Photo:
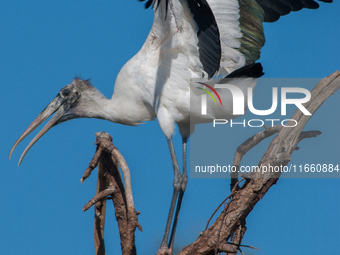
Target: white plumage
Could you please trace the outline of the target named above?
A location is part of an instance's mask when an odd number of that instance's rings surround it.
[[[190,84],[193,79],[207,77],[199,58],[197,31],[197,27],[193,19],[193,15],[184,1],[171,1],[168,13],[166,15],[166,1],[161,1],[159,6],[155,10],[155,16],[152,28],[141,50],[129,61],[123,67],[117,77],[114,88],[114,92],[109,109],[113,109],[110,117],[114,115],[115,106],[119,100],[119,119],[123,118],[122,114],[131,117],[124,120],[123,124],[136,124],[157,117],[162,130],[168,139],[173,135],[176,123],[180,123],[181,132],[188,133],[190,117]],[[221,42],[222,57],[220,74],[224,76],[233,71],[245,65],[245,58],[237,49],[240,45],[238,39],[242,37],[238,21],[239,17],[238,4],[237,0],[220,1],[210,0],[209,3],[213,11],[216,9],[215,17],[219,26]],[[201,101],[197,100],[198,106],[193,108],[198,109]],[[217,116],[210,116],[212,119]]]
[[[210,85],[229,82],[225,79],[209,79],[214,75],[221,77],[229,76],[233,78],[232,83],[240,88],[246,96],[248,87],[255,87],[256,81],[253,77],[262,76],[262,67],[254,71],[254,63],[259,57],[261,48],[264,44],[262,21],[275,21],[282,15],[288,14],[292,10],[299,10],[303,8],[317,8],[318,4],[312,0],[206,0],[148,0],[147,5],[154,4],[154,23],[146,41],[139,52],[123,66],[117,77],[112,98],[107,99],[87,81],[75,78],[72,83],[64,87],[58,95],[34,121],[19,138],[11,149],[10,156],[17,145],[40,124],[56,111],[53,117],[28,145],[19,160],[19,165],[27,152],[39,138],[52,127],[65,121],[76,118],[99,118],[127,125],[135,125],[157,118],[161,128],[168,142],[174,171],[174,190],[165,231],[159,254],[171,254],[175,234],[169,236],[171,223],[177,200],[176,219],[187,183],[186,162],[186,146],[190,133],[190,120],[194,119],[197,124],[211,121],[215,118],[233,118],[231,94],[228,90],[218,90],[224,106],[215,106],[212,100],[207,102],[207,115],[201,115],[201,90],[197,89],[197,81],[205,82]],[[179,128],[183,143],[183,174],[180,172],[172,140],[176,122]],[[177,228],[174,222],[173,229]]]

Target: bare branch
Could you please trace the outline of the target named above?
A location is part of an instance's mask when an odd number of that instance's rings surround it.
[[[304,139],[307,138],[312,138],[322,134],[320,131],[305,131],[301,132],[298,138],[298,142],[299,142]]]
[[[81,179],[81,183],[83,183],[85,179],[87,179],[90,175],[92,171],[96,168],[99,162],[99,158],[100,158],[102,152],[102,148],[99,146],[97,149],[95,154],[91,160],[89,164],[89,166],[85,171]],[[98,142],[95,142],[95,145],[98,145]]]
[[[105,207],[107,196],[111,196],[115,209],[115,214],[120,234],[122,254],[125,255],[132,255],[136,254],[135,241],[134,235],[136,227],[142,230],[137,218],[139,213],[135,210],[133,202],[129,169],[123,157],[112,143],[112,137],[103,131],[102,133],[96,133],[97,139],[96,143],[97,147],[97,150],[88,167],[84,173],[81,181],[84,181],[91,173],[94,168],[98,165],[98,179],[96,195],[84,206],[83,210],[86,210],[95,204],[95,232],[94,230],[96,254],[99,255],[105,254],[104,239]],[[125,186],[123,185],[118,166],[119,163],[123,171]]]
[[[114,147],[111,152],[113,158],[114,157],[116,159],[123,173],[124,178],[125,194],[125,195],[127,202],[128,211],[133,211],[135,210],[132,192],[131,182],[131,178],[129,169],[126,162],[124,158],[121,154],[116,147]]]
[[[212,214],[208,220],[208,222],[207,222],[205,230],[207,230],[210,222],[213,217],[220,208],[226,201],[231,199],[232,197],[232,196],[237,189],[239,183],[240,183],[245,179],[240,179],[242,180],[238,181],[232,190],[230,195],[225,198],[215,210]],[[229,202],[230,201],[226,202],[229,203]]]
[[[248,178],[241,188],[235,191],[230,202],[210,228],[200,234],[197,240],[182,249],[179,254],[181,255],[188,254],[197,254],[206,255],[214,254],[216,245],[218,245],[218,252],[226,251],[225,245],[229,239],[234,239],[233,243],[240,244],[243,238],[245,230],[245,220],[256,204],[264,195],[268,191],[271,186],[275,184],[280,176],[280,173],[257,173]],[[258,165],[269,166],[285,166],[290,160],[290,156],[294,151],[299,141],[305,138],[314,136],[319,134],[319,131],[308,132],[301,134],[303,129],[311,116],[304,116],[301,111],[297,110],[291,118],[297,121],[298,125],[294,127],[281,128],[270,144],[267,150]],[[310,113],[314,114],[324,101],[339,89],[340,85],[340,73],[337,71],[331,75],[323,79],[311,92],[311,100],[304,105]],[[256,138],[266,131],[264,131],[245,141],[244,147],[240,146],[239,155],[235,162],[240,162],[241,158],[248,150],[256,145],[262,138]],[[234,251],[227,254],[236,254]],[[219,233],[220,225],[222,227]]]
[[[98,170],[97,187],[96,192],[97,194],[92,200],[95,205],[94,229],[94,235],[95,255],[104,255],[106,254],[105,250],[104,235],[105,220],[106,210],[106,196],[103,196],[103,193],[106,188],[107,184],[106,178],[104,176],[104,171],[103,166],[100,160],[100,154],[98,157],[98,151],[102,152],[97,145],[98,149],[95,155],[96,159],[90,161],[98,165]],[[84,206],[83,211],[85,211],[86,206]],[[92,205],[88,205],[87,204],[88,208]]]
[[[236,166],[236,171],[231,174],[231,190],[236,186],[237,190],[239,187],[235,184],[238,182],[238,178],[239,170],[243,156],[251,149],[257,145],[262,141],[267,138],[280,131],[283,127],[284,126],[278,125],[277,126],[269,127],[264,126],[265,128],[266,129],[256,134],[252,137],[248,139],[238,147],[235,153],[234,159],[233,166]]]
[[[103,190],[98,193],[83,207],[83,211],[85,211],[87,210],[99,201],[105,198],[106,200],[106,197],[114,193],[114,188],[106,188],[108,189]]]

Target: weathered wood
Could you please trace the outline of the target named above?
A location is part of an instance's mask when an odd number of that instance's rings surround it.
[[[98,179],[96,195],[84,206],[83,210],[85,211],[95,204],[95,225],[94,234],[96,255],[105,255],[104,236],[105,210],[106,201],[109,195],[112,200],[114,205],[116,218],[120,235],[122,255],[136,255],[135,238],[134,234],[137,227],[141,230],[141,226],[138,222],[138,212],[136,212],[133,201],[130,177],[129,169],[123,157],[112,143],[112,137],[104,132],[101,133],[96,133],[97,139],[96,143],[97,149],[95,154],[88,167],[81,178],[82,183],[87,178],[88,178],[94,168],[98,165]],[[124,176],[124,186],[119,170],[119,164],[121,168]]]
[[[244,221],[256,204],[264,195],[268,191],[271,186],[275,184],[280,176],[280,173],[257,173],[249,177],[239,189],[234,189],[232,195],[232,199],[209,229],[201,233],[197,240],[183,248],[178,255],[198,254],[205,255],[210,255],[215,254],[217,246],[217,252],[225,252],[232,255],[236,252],[230,250],[230,246],[226,245],[228,240],[234,238],[233,243],[240,244],[242,240],[245,230]],[[318,133],[305,133],[301,136],[302,131],[311,116],[306,116],[298,109],[291,118],[297,121],[298,125],[292,128],[281,128],[270,144],[259,164],[263,166],[285,166],[290,160],[290,156],[294,151],[301,138],[314,136]],[[337,91],[340,86],[340,73],[337,71],[320,81],[311,92],[311,100],[304,105],[310,113],[314,114],[324,101]],[[246,148],[239,147],[239,154],[236,161],[240,163],[241,159],[245,152],[254,147],[261,140],[261,136],[265,131],[260,134],[256,135],[243,144]],[[237,245],[230,245],[237,249]]]

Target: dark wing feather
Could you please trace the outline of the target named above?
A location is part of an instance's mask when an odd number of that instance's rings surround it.
[[[208,73],[209,79],[219,70],[221,57],[221,49],[220,36],[218,26],[213,13],[211,9],[206,0],[188,0],[188,5],[193,15],[194,20],[198,27],[198,32],[197,34],[198,38],[199,56],[204,70]]]
[[[240,18],[239,20],[240,24],[240,28],[243,35],[240,40],[241,44],[239,51],[245,56],[246,60],[246,64],[254,63],[260,56],[260,50],[263,46],[265,42],[265,38],[262,23],[264,18],[265,12],[254,0],[240,0]]]
[[[304,8],[312,9],[316,9],[319,8],[319,4],[313,0],[256,0],[256,1],[261,7],[264,11],[265,12],[264,21],[267,22],[273,22],[277,21],[280,17],[281,16],[289,14],[292,11],[298,11]],[[333,1],[331,0],[318,0],[323,2],[330,3]]]
[[[242,46],[238,49],[246,57],[246,64],[254,63],[260,56],[260,50],[265,42],[265,35],[264,37],[262,22],[273,22],[278,20],[282,16],[288,14],[292,11],[298,11],[304,8],[315,9],[319,8],[319,4],[313,0],[239,0],[240,10],[240,19],[239,19],[241,31],[243,35],[240,41]],[[333,0],[319,0],[330,4]]]
[[[234,78],[247,77],[258,78],[264,75],[263,70],[261,63],[253,63],[240,68],[227,75],[225,78]],[[222,83],[223,83],[223,79],[219,82]]]
[[[152,5],[155,5],[155,3],[158,8],[160,1],[161,0],[140,0],[138,1],[142,2],[146,1],[145,6],[146,10],[147,9]],[[166,0],[167,2],[169,1],[167,0]]]

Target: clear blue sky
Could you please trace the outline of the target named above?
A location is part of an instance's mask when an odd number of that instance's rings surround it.
[[[159,246],[164,229],[172,191],[172,168],[166,141],[156,121],[136,127],[128,127],[101,120],[89,119],[74,120],[51,129],[29,152],[19,169],[17,163],[23,150],[33,136],[29,137],[20,144],[9,162],[8,154],[12,144],[57,93],[77,75],[91,79],[93,83],[106,97],[111,97],[115,78],[120,69],[141,47],[151,27],[153,16],[152,10],[144,10],[143,5],[136,0],[120,1],[111,0],[97,1],[12,1],[6,0],[1,3],[0,16],[0,35],[1,130],[1,152],[0,191],[2,202],[0,217],[0,241],[2,254],[93,254],[93,210],[82,212],[83,205],[94,195],[96,184],[96,173],[80,185],[80,179],[94,153],[95,132],[107,130],[113,137],[114,143],[125,157],[130,168],[136,209],[141,211],[139,220],[144,230],[136,233],[136,243],[139,254],[154,254]],[[244,249],[245,254],[265,255],[270,254],[338,254],[340,227],[339,219],[340,207],[338,201],[340,190],[340,179],[280,179],[257,205],[247,219],[247,231],[243,243],[260,248],[260,252]],[[265,25],[267,42],[262,51],[261,62],[267,77],[325,77],[340,68],[340,42],[340,2],[331,4],[324,4],[316,11],[306,10],[283,17],[279,22]],[[175,242],[175,247],[181,247],[195,240],[216,207],[229,193],[229,179],[196,179],[190,178],[185,195]],[[294,152],[292,159],[295,164],[312,163],[340,163],[339,156],[339,111],[340,91],[323,105],[307,125],[307,129],[317,129],[323,132],[322,136],[301,142],[299,151]],[[119,238],[112,207],[108,202],[106,233],[107,254],[120,254]],[[231,164],[236,146],[252,135],[254,131],[230,130],[230,145],[225,153]],[[248,154],[244,162],[258,164],[262,150]],[[179,154],[181,141],[178,134],[174,139]],[[259,87],[256,94],[262,94]]]

